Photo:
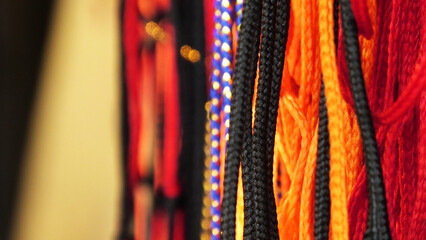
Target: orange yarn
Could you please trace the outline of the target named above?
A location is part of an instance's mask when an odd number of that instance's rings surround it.
[[[330,185],[331,207],[331,217],[330,221],[331,233],[331,239],[335,239],[344,240],[348,239],[348,224],[347,197],[346,174],[345,170],[348,157],[346,151],[345,144],[343,114],[345,107],[340,88],[337,73],[335,50],[333,35],[333,5],[332,1],[323,0],[319,0],[319,23],[321,66],[323,74],[329,122],[330,154]]]
[[[370,39],[366,39],[363,35],[359,36],[359,41],[361,53],[361,58],[362,68],[366,85],[366,89],[369,89],[369,84],[373,75],[374,55],[373,57],[374,51],[374,44],[376,40],[377,36],[377,18],[376,20],[377,11],[376,0],[366,0],[367,5],[368,9],[368,13],[371,21],[373,31],[373,35]]]
[[[307,240],[314,239],[314,229],[315,191],[315,178],[316,158],[317,154],[318,132],[318,128],[314,129],[314,133],[309,150],[308,160],[306,164],[305,173],[303,184],[301,199],[300,221],[299,232],[299,239]]]
[[[277,126],[276,149],[276,161],[281,161],[281,190],[283,197],[278,206],[278,217],[280,238],[287,239],[313,239],[314,186],[314,182],[317,141],[318,109],[319,102],[320,74],[317,17],[317,4],[315,0],[292,2],[289,35],[280,101],[280,107]]]

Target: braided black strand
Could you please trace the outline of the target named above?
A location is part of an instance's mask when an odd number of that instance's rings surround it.
[[[253,43],[253,51],[251,59],[250,76],[247,80],[248,82],[246,91],[244,105],[245,103],[244,130],[244,134],[242,160],[242,175],[244,198],[244,232],[243,238],[247,240],[254,239],[253,230],[253,215],[254,205],[252,195],[252,182],[251,178],[252,168],[252,135],[252,110],[255,78],[256,78],[259,49],[260,35],[260,8],[259,10],[258,21],[253,22],[254,25],[252,34],[253,34],[255,40]]]
[[[320,98],[319,107],[319,118],[318,135],[317,156],[315,182],[315,198],[314,233],[314,240],[329,240],[330,209],[330,197],[329,178],[330,164],[329,151],[330,147],[329,140],[328,121],[326,101],[323,79],[321,78]],[[339,24],[338,20],[339,12],[339,0],[334,0],[333,7],[334,37],[334,41],[337,53],[338,39],[338,34]]]
[[[261,30],[261,41],[259,67],[259,74],[255,112],[255,118],[253,130],[252,153],[253,169],[252,173],[254,206],[255,214],[253,215],[255,232],[256,239],[269,239],[268,216],[268,209],[266,179],[266,166],[267,136],[266,132],[268,121],[268,112],[270,96],[270,89],[272,78],[272,67],[274,47],[274,35],[276,15],[275,8],[276,0],[263,0],[262,5]]]
[[[339,0],[334,0],[333,5],[333,21],[334,27],[333,25],[334,34],[334,38],[335,48],[337,52],[338,43],[338,39],[339,21]]]
[[[244,99],[247,81],[247,79],[254,74],[249,74],[253,71],[252,64],[253,52],[256,48],[255,44],[257,40],[255,39],[256,25],[260,18],[260,12],[261,0],[247,0],[244,3],[237,50],[232,95],[229,134],[229,141],[227,145],[227,152],[225,160],[224,193],[222,202],[221,221],[221,239],[235,239],[235,231],[236,209],[238,182],[239,167],[241,158],[244,129]]]
[[[270,239],[279,239],[278,230],[278,226],[275,199],[273,185],[273,171],[274,151],[276,127],[278,113],[278,109],[284,62],[288,33],[290,14],[290,0],[278,0],[276,7],[276,18],[274,48],[274,55],[272,67],[272,78],[271,85],[269,106],[267,135],[266,182],[268,209],[268,220],[270,232]]]
[[[351,7],[350,0],[341,0],[341,16],[346,58],[351,88],[352,95],[354,102],[356,114],[361,134],[365,164],[367,175],[368,201],[368,207],[367,228],[364,234],[364,239],[391,239],[388,220],[385,192],[381,166],[378,151],[374,128],[366,94],[361,66],[361,62],[360,58],[357,28]]]
[[[328,119],[327,114],[326,101],[323,82],[321,79],[321,84],[319,108],[319,118],[318,135],[317,158],[315,178],[315,204],[314,227],[314,240],[327,240],[329,236],[330,208],[330,200],[329,177],[330,166],[329,163],[329,151],[330,147],[329,142]]]

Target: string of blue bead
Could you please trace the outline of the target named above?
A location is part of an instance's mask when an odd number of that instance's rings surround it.
[[[214,18],[213,41],[213,50],[212,69],[211,82],[210,99],[211,103],[210,116],[211,136],[210,140],[211,148],[210,147],[211,161],[210,169],[211,175],[211,189],[210,193],[211,201],[211,205],[210,209],[212,218],[211,225],[212,230],[211,237],[212,240],[219,240],[220,236],[220,158],[220,126],[221,128],[220,115],[221,103],[220,101],[222,89],[221,88],[221,55],[220,51],[221,45],[220,33],[221,29],[221,0],[215,0],[214,5]]]

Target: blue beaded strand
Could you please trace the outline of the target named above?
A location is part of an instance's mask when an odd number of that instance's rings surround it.
[[[210,151],[211,157],[211,189],[210,193],[211,201],[211,205],[210,209],[212,220],[211,222],[212,228],[211,240],[219,240],[220,236],[220,129],[221,125],[220,118],[220,113],[221,105],[220,101],[222,89],[221,86],[221,56],[220,51],[221,45],[220,32],[222,27],[220,22],[221,14],[221,0],[216,0],[214,3],[214,14],[213,47],[213,51],[211,83],[210,98],[211,103],[210,116],[211,129],[210,140],[211,147]]]

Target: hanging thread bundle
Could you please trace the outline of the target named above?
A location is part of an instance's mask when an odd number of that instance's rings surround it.
[[[125,187],[121,239],[289,239],[293,240],[426,239],[426,54],[426,0],[405,1],[401,0],[205,0],[201,2],[194,0],[161,0],[149,1],[123,0],[123,53],[128,125],[128,152],[125,163]]]

